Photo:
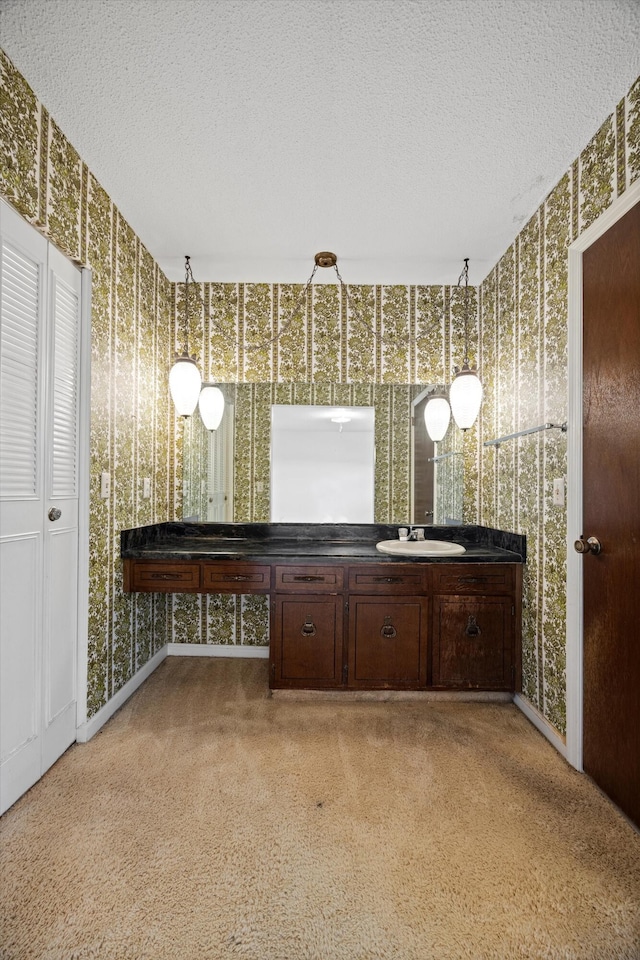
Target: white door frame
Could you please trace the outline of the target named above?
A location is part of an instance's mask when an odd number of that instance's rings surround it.
[[[80,326],[78,452],[78,609],[77,655],[76,730],[87,721],[88,654],[89,532],[90,489],[90,424],[91,402],[91,322],[92,270],[84,267],[81,271],[81,309]]]
[[[584,252],[640,200],[640,179],[638,179],[588,228],[568,248],[568,407],[567,518],[567,621],[566,658],[567,760],[578,770],[583,770],[583,603],[582,556],[575,552],[572,543],[582,535],[583,511],[583,408],[582,399],[583,377],[583,305],[582,298],[583,278],[582,257]]]

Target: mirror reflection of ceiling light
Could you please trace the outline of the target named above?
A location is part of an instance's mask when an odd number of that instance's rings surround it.
[[[206,429],[210,431],[216,430],[221,422],[225,406],[224,396],[219,387],[209,384],[205,384],[201,390],[198,402],[199,410],[202,421]]]
[[[441,394],[436,393],[430,396],[424,409],[424,417],[426,429],[429,436],[432,441],[437,442],[441,441],[446,434],[450,423],[451,411],[449,404],[445,396]]]
[[[331,417],[331,422],[342,424],[346,423],[351,421],[351,417],[340,415],[342,416]]]

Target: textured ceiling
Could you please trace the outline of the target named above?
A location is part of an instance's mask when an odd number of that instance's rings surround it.
[[[0,0],[0,43],[169,277],[182,280],[184,254],[190,254],[196,280],[304,281],[317,250],[334,250],[346,282],[455,283],[465,256],[470,257],[470,280],[481,280],[640,73],[640,3],[636,0]],[[322,270],[316,279],[335,280],[334,272]]]

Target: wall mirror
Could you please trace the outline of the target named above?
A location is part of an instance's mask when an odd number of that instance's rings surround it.
[[[375,456],[373,493],[374,501],[373,523],[444,523],[450,520],[461,521],[463,479],[462,434],[453,422],[443,441],[434,446],[426,435],[422,408],[428,384],[233,383],[219,384],[225,396],[225,412],[218,431],[206,432],[198,413],[180,423],[184,431],[182,449],[183,517],[205,521],[270,522],[271,515],[271,427],[272,407],[278,405],[373,408]]]
[[[270,518],[272,522],[348,523],[374,523],[375,411],[373,407],[353,407],[325,405],[275,404],[271,409]]]

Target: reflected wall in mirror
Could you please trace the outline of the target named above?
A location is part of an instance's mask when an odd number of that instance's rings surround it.
[[[426,404],[433,391],[432,386],[421,390],[412,403],[413,408],[412,421],[414,426],[412,447],[413,453],[413,507],[412,518],[414,523],[441,524],[454,521],[462,524],[463,494],[463,472],[462,433],[451,418],[445,437],[436,444],[429,438],[425,425],[424,415]]]
[[[223,425],[226,417],[233,437],[220,455],[234,468],[229,473],[218,463],[218,475],[226,476],[226,487],[218,497],[226,497],[226,519],[238,522],[270,522],[271,407],[275,404],[323,405],[374,408],[375,438],[374,523],[441,522],[459,516],[455,507],[456,490],[462,497],[462,456],[455,456],[436,462],[437,480],[434,501],[434,522],[414,513],[415,475],[419,472],[427,484],[433,484],[434,462],[419,463],[413,468],[415,435],[426,431],[423,417],[413,425],[414,401],[426,387],[420,384],[250,383],[220,384],[226,403]],[[184,423],[183,466],[183,517],[210,519],[209,473],[212,468],[209,436],[197,413]],[[460,430],[452,424],[448,434],[438,446],[436,454],[462,450]]]

